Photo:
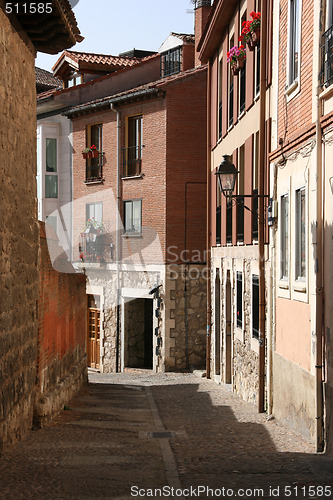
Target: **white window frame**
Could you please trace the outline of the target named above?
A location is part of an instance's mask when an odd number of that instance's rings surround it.
[[[290,193],[286,192],[280,196],[280,218],[279,216],[280,223],[279,240],[280,262],[280,268],[279,277],[281,282],[289,283],[290,275]],[[288,239],[287,237],[288,246],[285,252],[284,246],[284,229],[283,231],[285,220],[285,215],[283,212],[283,200],[287,198],[288,200],[288,217],[286,226],[288,231]],[[284,262],[283,255],[284,253],[286,253],[285,258],[285,266],[287,263],[288,269],[286,274],[282,267],[283,260]]]
[[[287,53],[287,60],[286,83],[286,92],[287,102],[297,95],[300,91],[301,52],[301,38],[302,16],[302,0],[288,0],[288,30]],[[297,73],[297,77],[291,80],[291,76],[290,72],[292,53],[292,36],[293,32],[292,28],[291,5],[293,1],[297,2],[296,9],[297,9],[296,16],[298,27],[298,35],[297,39],[298,49]]]

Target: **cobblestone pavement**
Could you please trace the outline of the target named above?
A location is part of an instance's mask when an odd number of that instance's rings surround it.
[[[90,373],[90,383],[49,428],[32,431],[27,438],[0,459],[0,499],[67,500],[161,498],[160,491],[164,486],[164,498],[297,498],[302,499],[333,498],[333,459],[315,454],[312,445],[277,422],[257,413],[256,409],[214,382],[187,374],[154,375],[150,372],[133,371],[125,374],[108,374]]]

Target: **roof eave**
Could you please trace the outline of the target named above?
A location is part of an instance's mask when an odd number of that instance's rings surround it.
[[[221,43],[223,34],[228,26],[238,4],[238,0],[220,0],[217,5],[210,22],[206,28],[204,33],[198,44],[197,50],[199,53],[199,59],[204,65],[213,56]]]

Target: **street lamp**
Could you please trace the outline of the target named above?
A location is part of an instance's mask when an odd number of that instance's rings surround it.
[[[231,196],[234,190],[236,180],[236,176],[237,176],[239,172],[236,168],[234,164],[230,160],[231,156],[227,155],[223,155],[223,159],[218,169],[215,173],[218,177],[218,182],[220,190],[227,198]]]

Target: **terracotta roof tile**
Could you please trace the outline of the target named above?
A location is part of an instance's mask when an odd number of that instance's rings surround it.
[[[62,87],[62,81],[59,79],[53,76],[54,75],[50,72],[41,68],[35,67],[36,83],[37,85],[41,85],[46,87],[55,88]]]
[[[173,36],[180,38],[183,41],[189,43],[194,43],[195,41],[195,37],[193,34],[189,34],[179,33],[171,32],[170,34]]]
[[[83,62],[93,64],[119,66],[125,67],[126,66],[133,66],[139,63],[140,59],[136,58],[122,57],[103,54],[99,54],[79,52],[72,51],[66,50],[65,54],[72,58],[77,62]]]

